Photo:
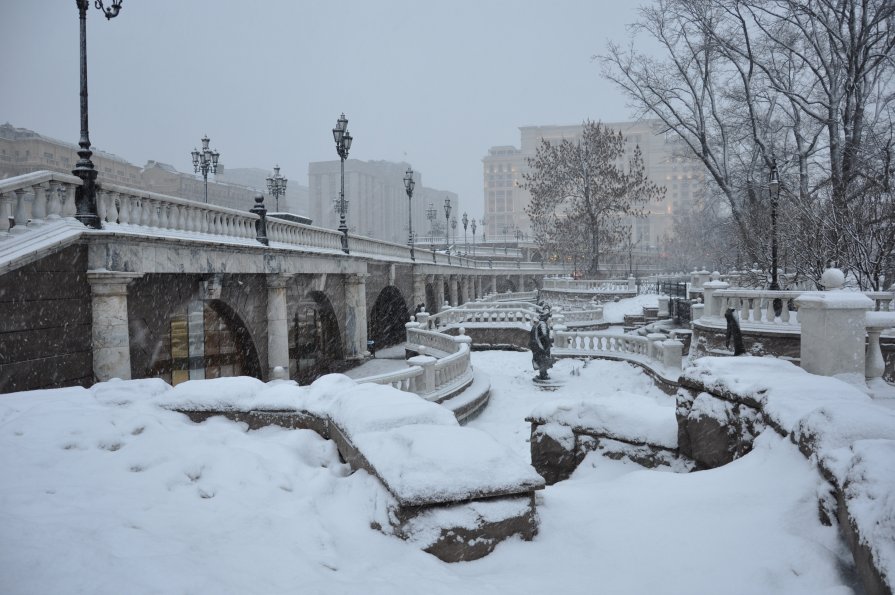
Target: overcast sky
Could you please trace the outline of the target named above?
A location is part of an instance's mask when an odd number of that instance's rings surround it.
[[[190,153],[205,133],[227,167],[271,167],[278,162],[287,178],[306,185],[308,162],[337,159],[331,131],[341,111],[346,114],[354,141],[350,157],[365,160],[407,161],[420,173],[425,186],[458,192],[462,209],[480,217],[482,209],[482,159],[492,145],[519,145],[519,126],[578,123],[587,118],[618,122],[632,116],[619,92],[602,78],[591,56],[604,50],[607,37],[622,41],[640,3],[623,0],[445,0],[441,2],[362,0],[339,1],[126,0],[118,17],[108,22],[91,2],[88,18],[88,59],[90,102],[90,137],[94,145],[141,166],[151,158],[191,172]],[[0,120],[76,144],[79,136],[78,17],[73,0],[13,1],[0,2],[0,53],[2,64]]]

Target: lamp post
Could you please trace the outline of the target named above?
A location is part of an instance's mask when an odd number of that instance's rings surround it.
[[[219,152],[209,148],[210,139],[205,134],[201,140],[202,144],[202,150],[194,149],[192,152],[192,157],[195,173],[201,173],[204,179],[205,195],[205,203],[208,203],[208,192],[207,181],[209,170],[212,174],[216,174],[219,157]]]
[[[79,12],[80,34],[80,134],[78,155],[79,159],[72,173],[82,180],[82,185],[77,187],[75,195],[76,213],[74,217],[86,226],[91,228],[100,229],[102,225],[98,215],[96,200],[96,183],[97,173],[91,160],[92,154],[89,136],[88,115],[88,93],[86,43],[86,16],[89,5],[89,0],[76,0],[77,7]],[[121,8],[121,0],[113,0],[109,8],[104,7],[102,0],[95,0],[95,7],[102,10],[108,21],[117,16]]]
[[[346,223],[345,198],[344,185],[344,163],[348,156],[353,138],[347,130],[348,121],[343,112],[337,122],[336,126],[332,131],[336,146],[337,152],[340,157],[341,165],[341,180],[339,209],[340,221],[338,229],[342,234],[341,242],[343,252],[349,254],[348,241],[348,229]]]
[[[456,215],[451,218],[451,230],[452,228],[451,236],[451,240],[452,244],[456,244],[456,239],[457,219]]]
[[[275,165],[273,175],[266,178],[267,186],[270,194],[275,198],[276,204],[276,211],[279,212],[279,197],[285,195],[288,179],[280,175],[280,169],[279,165]]]
[[[476,219],[473,218],[471,222],[471,226],[473,237],[473,257],[475,257],[476,253],[476,241],[475,239],[477,226]]]
[[[771,203],[771,232],[772,236],[771,241],[771,277],[770,290],[779,290],[780,288],[778,281],[778,257],[777,234],[777,211],[780,189],[780,183],[775,159],[772,159],[771,168],[769,179],[769,191]],[[778,298],[774,298],[773,305],[775,316],[779,316],[782,311],[782,301]]]
[[[450,198],[445,198],[444,205],[444,209],[446,220],[445,230],[446,236],[446,252],[447,250],[449,265],[451,261],[450,256],[450,240],[449,236],[450,230],[449,221],[451,210],[451,203]]]
[[[468,217],[465,211],[462,216],[462,223],[464,231],[464,251],[467,256],[469,249],[468,243],[467,234],[467,229],[469,221]]]
[[[434,233],[434,222],[436,218],[437,212],[435,208],[433,203],[429,203],[429,205],[426,211],[426,216],[430,223],[430,247],[432,254],[433,263],[436,262],[435,252]]]
[[[415,261],[414,247],[413,242],[412,217],[412,197],[415,184],[413,177],[413,170],[409,166],[405,173],[404,182],[405,189],[408,197],[408,228],[409,230],[408,243],[410,250],[411,261]]]
[[[486,218],[483,216],[481,219],[481,224],[483,232],[483,243],[486,243],[486,235],[485,226],[487,225]]]

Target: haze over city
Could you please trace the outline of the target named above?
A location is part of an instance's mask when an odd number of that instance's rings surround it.
[[[624,40],[626,24],[636,20],[636,4],[603,1],[414,3],[409,1],[324,3],[294,3],[281,0],[255,5],[230,1],[160,2],[127,2],[119,18],[108,22],[94,9],[87,16],[91,139],[95,146],[141,166],[149,159],[170,163],[183,172],[191,172],[190,152],[206,133],[227,167],[271,168],[277,162],[289,179],[306,186],[308,162],[338,159],[330,130],[343,111],[355,140],[350,159],[406,161],[422,174],[425,185],[459,193],[461,208],[478,217],[482,208],[482,159],[492,145],[519,145],[519,125],[577,124],[587,118],[618,122],[632,116],[618,90],[602,79],[592,56],[602,51],[608,38]],[[78,23],[76,7],[68,0],[45,3],[15,2],[0,7],[4,32],[0,43],[7,91],[0,106],[0,120],[69,142],[78,141]]]

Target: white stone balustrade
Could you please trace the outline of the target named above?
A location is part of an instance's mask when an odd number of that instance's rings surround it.
[[[624,334],[613,331],[569,331],[557,326],[554,330],[554,354],[560,356],[608,357],[637,362],[655,370],[667,379],[675,380],[681,369],[683,360],[683,343],[674,339],[668,339],[663,333],[648,337]]]
[[[15,235],[20,235],[45,223],[71,217],[75,214],[74,197],[75,188],[81,185],[81,180],[75,176],[54,172],[40,171],[0,181],[0,241]]]
[[[880,344],[880,334],[887,329],[895,329],[895,312],[874,311],[865,313],[865,324],[867,335],[867,343],[865,363],[865,377],[869,381],[881,378],[885,370],[885,363]]]
[[[543,290],[563,291],[583,293],[589,292],[596,293],[615,293],[636,292],[636,280],[632,277],[625,279],[599,280],[578,280],[562,278],[555,278],[549,277],[544,279],[543,284]]]

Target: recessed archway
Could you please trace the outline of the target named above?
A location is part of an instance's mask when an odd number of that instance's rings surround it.
[[[404,297],[395,286],[387,286],[379,294],[370,313],[368,328],[368,339],[373,341],[373,349],[379,349],[401,343],[406,340],[406,329],[405,325],[409,320],[409,314]]]
[[[344,351],[340,331],[333,307],[326,295],[318,291],[312,291],[300,301],[292,318],[289,329],[289,343],[290,377],[303,384],[309,383],[322,375],[335,371],[341,367],[341,363],[344,358]]]

